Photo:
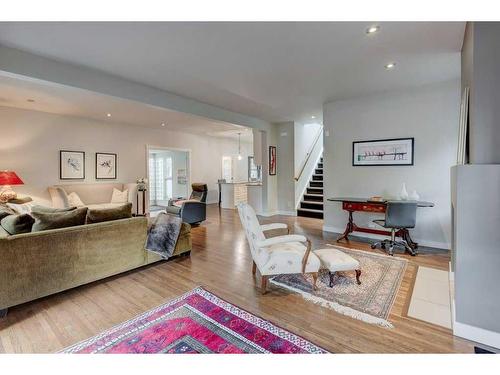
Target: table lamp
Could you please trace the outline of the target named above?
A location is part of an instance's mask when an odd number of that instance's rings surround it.
[[[11,171],[3,170],[5,171],[0,171],[0,202],[4,203],[8,201],[17,197],[17,194],[12,190],[11,185],[24,185],[23,181],[19,178],[15,172]]]

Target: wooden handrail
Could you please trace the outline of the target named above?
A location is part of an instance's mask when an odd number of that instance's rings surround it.
[[[299,180],[303,172],[312,153],[312,152],[316,146],[317,143],[320,138],[323,131],[323,127],[321,127],[316,138],[311,147],[309,151],[306,155],[306,158],[302,166],[298,175],[294,178],[296,182],[297,181]]]

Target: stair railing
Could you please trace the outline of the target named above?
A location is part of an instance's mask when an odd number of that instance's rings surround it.
[[[322,139],[323,127],[321,127],[318,132],[311,147],[306,154],[304,162],[301,165],[301,167],[297,176],[294,176],[295,194],[295,208],[298,208],[305,192],[308,186],[310,178],[314,172],[323,151],[323,142],[319,140]]]
[[[323,127],[321,127],[315,139],[306,155],[304,162],[301,165],[300,171],[299,171],[298,175],[294,177],[295,181],[298,181],[301,177],[309,160],[312,153],[323,133]]]

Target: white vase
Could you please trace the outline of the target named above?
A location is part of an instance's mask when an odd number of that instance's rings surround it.
[[[409,199],[412,200],[417,201],[421,198],[420,197],[416,190],[413,190],[411,194],[409,195]]]
[[[400,199],[403,200],[408,200],[409,195],[406,188],[406,184],[404,183],[403,182],[402,187],[399,196]]]

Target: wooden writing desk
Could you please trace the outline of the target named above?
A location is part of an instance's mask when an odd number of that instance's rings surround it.
[[[374,234],[390,236],[391,232],[384,230],[360,227],[355,224],[353,220],[353,212],[381,213],[385,213],[386,209],[386,201],[372,201],[367,198],[353,198],[341,197],[339,198],[328,198],[327,201],[341,202],[343,209],[349,212],[349,218],[344,232],[337,240],[337,242],[344,239],[348,241],[349,234],[355,231]],[[411,239],[408,229],[404,228],[397,231],[395,235],[405,240],[408,244],[414,250],[418,248],[418,244]],[[432,207],[435,205],[431,202],[419,201],[417,203],[417,207]]]

